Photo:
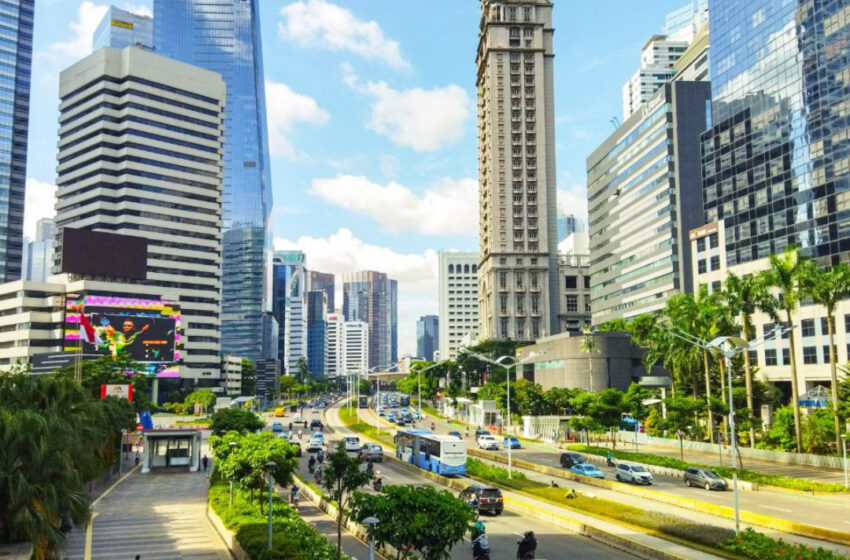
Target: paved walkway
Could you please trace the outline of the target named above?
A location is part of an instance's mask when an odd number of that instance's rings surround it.
[[[337,530],[336,521],[332,519],[306,498],[302,496],[298,509],[302,518],[321,534],[324,535],[335,547],[337,540]],[[343,553],[357,560],[368,560],[368,547],[343,528],[342,537],[342,549]],[[382,558],[377,553],[375,557]]]
[[[231,560],[230,553],[205,516],[205,512],[209,480],[205,473],[171,472],[157,472],[143,475],[136,470],[104,496],[95,508],[91,554],[91,558],[99,560],[119,559],[124,560],[133,559],[138,553],[143,560]],[[86,529],[81,527],[70,534],[66,558],[74,560],[85,558]]]

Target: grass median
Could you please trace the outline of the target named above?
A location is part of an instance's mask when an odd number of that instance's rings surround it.
[[[522,472],[514,471],[509,479],[507,470],[470,457],[467,461],[467,472],[472,478],[506,487],[562,507],[603,519],[644,529],[654,534],[697,547],[721,553],[726,556],[731,555],[755,559],[810,560],[848,560],[842,556],[825,549],[786,543],[749,529],[736,536],[733,530],[692,521],[679,516],[651,511],[601,498],[572,493],[567,488],[553,487],[528,479]]]
[[[606,456],[610,451],[615,458],[627,461],[675,469],[683,471],[689,467],[695,466],[712,470],[726,478],[732,478],[733,468],[712,466],[685,462],[675,458],[644,453],[640,453],[578,444],[568,445],[571,450],[593,455]],[[848,492],[847,488],[839,484],[817,482],[809,480],[769,475],[753,471],[742,470],[738,474],[739,480],[770,486],[809,492],[839,493]]]
[[[386,428],[378,431],[375,426],[358,419],[356,409],[345,407],[339,408],[339,416],[344,425],[353,431],[360,433],[367,437],[381,442],[392,447],[395,445],[393,437]]]

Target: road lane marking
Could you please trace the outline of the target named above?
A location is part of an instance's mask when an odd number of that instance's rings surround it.
[[[769,509],[775,510],[788,513],[792,512],[792,510],[788,509],[771,506],[766,505],[762,505],[762,507]]]

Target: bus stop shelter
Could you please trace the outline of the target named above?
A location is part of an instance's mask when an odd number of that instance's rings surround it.
[[[147,430],[143,431],[144,447],[141,472],[145,474],[156,468],[184,468],[190,472],[199,471],[201,450],[201,430],[196,428],[178,429],[172,428]]]

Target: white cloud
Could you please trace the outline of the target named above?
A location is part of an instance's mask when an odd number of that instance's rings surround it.
[[[379,164],[382,174],[389,179],[394,179],[400,171],[400,160],[394,156],[386,154],[381,154],[379,157]]]
[[[579,217],[587,224],[588,222],[588,208],[587,193],[585,185],[579,184],[574,184],[566,189],[557,189],[557,204],[560,211],[567,214],[573,214]]]
[[[153,17],[153,13],[150,6],[143,4],[134,4],[126,3],[119,6],[123,9],[132,13],[140,16]]]
[[[39,219],[44,218],[52,218],[55,214],[55,200],[56,186],[31,178],[27,178],[26,183],[24,227],[24,235],[31,239],[35,239],[36,224]]]
[[[343,82],[350,87],[373,98],[370,118],[366,126],[377,133],[387,137],[396,144],[413,148],[417,152],[432,151],[449,146],[462,138],[465,124],[471,113],[471,102],[466,90],[454,84],[429,90],[418,88],[403,90],[395,90],[384,81],[361,83],[348,64],[342,66],[344,74]]]
[[[477,181],[471,178],[439,180],[422,194],[418,195],[405,186],[393,181],[383,185],[373,182],[364,176],[340,175],[335,178],[313,180],[308,192],[327,202],[357,213],[369,215],[377,221],[383,230],[393,233],[412,231],[420,234],[439,235],[465,234],[474,235],[478,233],[478,208]]]
[[[67,41],[56,42],[48,45],[47,50],[48,54],[72,57],[78,59],[91,53],[93,33],[108,9],[107,5],[96,4],[88,0],[84,0],[77,9],[77,19],[68,25],[73,34],[73,38]]]
[[[399,43],[384,36],[382,29],[375,21],[361,21],[351,11],[325,0],[300,0],[282,8],[280,12],[285,21],[278,23],[278,32],[281,37],[290,39],[306,47],[318,47],[333,51],[347,51],[366,58],[380,60],[396,68],[406,68],[410,66],[402,55]]]
[[[389,277],[398,281],[399,339],[400,354],[415,353],[415,322],[420,315],[437,313],[437,273],[438,259],[436,251],[429,249],[422,253],[400,253],[391,248],[367,243],[357,237],[348,229],[343,228],[325,238],[303,236],[294,241],[282,238],[274,238],[275,250],[303,250],[307,256],[307,265],[309,269],[333,273],[337,278],[337,301],[341,302],[342,276],[346,273],[364,270],[373,270],[386,273]]]
[[[296,152],[289,138],[289,134],[296,123],[306,123],[316,125],[324,125],[330,118],[329,113],[320,107],[314,99],[306,95],[296,93],[287,84],[266,81],[265,85],[267,106],[267,118],[269,133],[270,152],[274,156],[282,156],[291,160],[296,159]]]

